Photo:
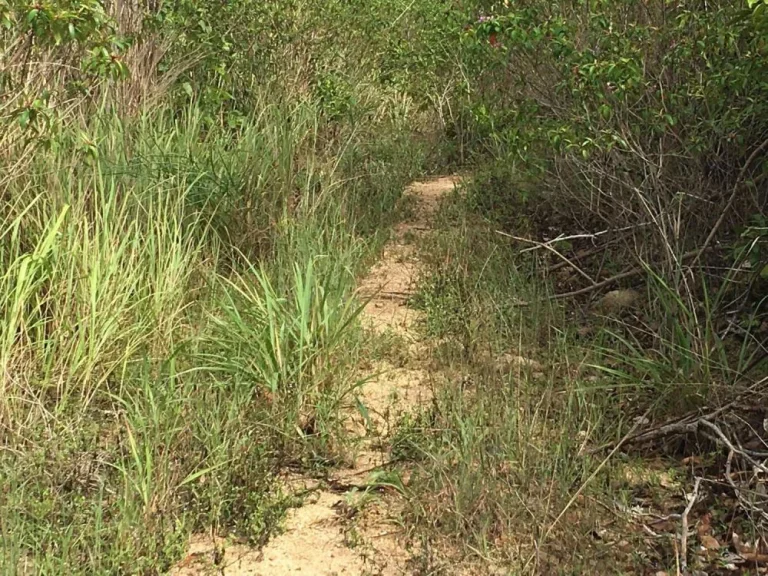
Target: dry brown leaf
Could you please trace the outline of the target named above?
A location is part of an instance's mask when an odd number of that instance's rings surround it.
[[[734,547],[740,556],[745,560],[749,562],[760,563],[768,563],[768,554],[763,553],[758,550],[758,547],[742,541],[738,534],[733,533],[732,540]]]
[[[711,513],[705,513],[700,519],[699,523],[697,527],[697,533],[700,538],[706,535],[711,534]]]
[[[768,554],[752,553],[740,553],[740,555],[745,561],[755,563],[759,563],[763,564],[768,563]]]
[[[708,534],[703,534],[705,535],[700,536],[700,541],[702,546],[708,550],[716,550],[722,547],[719,542],[716,538]]]
[[[657,532],[665,532],[669,533],[677,530],[677,524],[669,520],[661,519],[650,523],[649,525]]]

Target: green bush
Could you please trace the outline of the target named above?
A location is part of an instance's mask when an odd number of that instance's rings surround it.
[[[472,84],[454,131],[471,158],[484,167],[469,195],[476,209],[508,231],[542,241],[568,235],[578,239],[551,244],[570,258],[584,252],[598,255],[576,264],[603,280],[618,272],[641,271],[623,282],[632,283],[645,276],[649,284],[647,313],[654,328],[640,338],[644,346],[632,346],[631,356],[643,348],[666,349],[665,362],[686,364],[686,354],[719,367],[704,378],[731,380],[755,359],[756,346],[724,341],[726,308],[738,302],[740,326],[762,317],[764,254],[758,222],[764,212],[768,167],[768,51],[764,3],[714,2],[615,1],[546,3],[533,0],[513,3],[491,2],[468,24],[463,36],[462,63]],[[751,235],[753,243],[744,243],[743,234]]]
[[[661,249],[677,255],[701,245],[719,215],[712,203],[722,205],[734,185],[747,185],[763,171],[762,155],[747,162],[764,140],[768,115],[766,107],[766,49],[759,15],[736,2],[712,3],[702,10],[697,3],[680,2],[673,6],[663,2],[540,3],[522,2],[509,9],[499,6],[466,33],[466,57],[477,68],[472,127],[480,142],[495,141],[491,156],[514,167],[517,173],[537,177],[536,195],[547,200],[555,209],[569,214],[577,227],[581,218],[601,221],[606,228],[647,222],[648,228],[636,234],[646,247],[639,256]],[[741,194],[723,232],[752,215],[755,209]],[[674,213],[678,227],[686,231],[672,242],[666,216]],[[764,190],[754,183],[754,194]]]

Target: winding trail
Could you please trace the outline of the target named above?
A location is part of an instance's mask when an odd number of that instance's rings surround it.
[[[431,401],[432,377],[423,358],[427,357],[414,329],[420,314],[406,305],[424,266],[418,257],[418,241],[431,231],[432,219],[442,197],[454,189],[457,178],[445,177],[411,184],[406,191],[403,199],[413,206],[408,218],[395,227],[392,238],[384,248],[382,257],[359,286],[360,296],[370,299],[363,312],[363,323],[379,334],[389,332],[406,344],[409,360],[404,368],[389,360],[371,362],[371,366],[359,366],[360,374],[377,374],[362,386],[358,395],[369,414],[368,426],[355,406],[346,407],[349,430],[358,440],[358,449],[349,466],[335,471],[326,482],[298,476],[286,480],[287,487],[295,493],[310,493],[301,506],[287,512],[283,533],[271,539],[261,550],[227,544],[217,566],[212,561],[215,549],[223,544],[209,536],[193,539],[187,558],[170,572],[175,576],[197,576],[203,574],[266,576],[306,575],[329,576],[361,576],[366,575],[399,576],[411,572],[409,562],[419,552],[409,546],[404,529],[397,521],[402,504],[395,490],[387,490],[360,504],[365,485],[371,484],[371,473],[382,469],[388,458],[390,429],[402,415]]]

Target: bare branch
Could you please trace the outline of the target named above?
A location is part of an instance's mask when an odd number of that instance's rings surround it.
[[[554,248],[551,244],[558,240],[565,240],[565,238],[556,239],[545,243],[530,239],[514,236],[499,230],[495,231],[500,235],[516,240],[533,244],[538,248],[544,248],[550,251],[592,284],[595,286],[596,282],[578,266]],[[581,238],[595,236],[577,236]]]
[[[744,176],[752,163],[760,153],[768,147],[768,139],[765,139],[752,153],[742,167],[735,183],[730,197],[719,217],[691,264],[692,266],[696,264],[715,236],[732,206],[738,193],[744,184]]]
[[[682,575],[688,575],[687,556],[688,532],[689,526],[688,517],[693,507],[698,499],[698,494],[701,482],[701,478],[697,477],[694,484],[694,488],[689,501],[682,515],[681,544],[681,558],[680,565]]]

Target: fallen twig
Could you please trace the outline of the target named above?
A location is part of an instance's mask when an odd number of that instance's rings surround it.
[[[641,274],[644,270],[644,268],[638,267],[621,273],[587,287],[569,292],[556,294],[549,297],[550,300],[556,300],[569,298],[589,293],[609,285],[615,284],[621,280]]]
[[[636,444],[646,442],[674,434],[694,433],[698,431],[701,419],[711,422],[719,415],[739,405],[747,395],[755,395],[760,387],[768,384],[768,376],[755,382],[742,391],[732,401],[702,416],[699,411],[693,411],[658,426],[633,435],[626,439],[625,444]],[[615,443],[611,442],[587,451],[583,454],[593,454],[613,447]],[[763,457],[761,453],[744,449],[744,453],[757,457]],[[735,386],[749,372],[745,370],[741,379],[737,379],[733,384]]]
[[[768,473],[768,468],[756,461],[753,457],[760,458],[768,458],[768,453],[764,452],[749,450],[739,447],[737,448],[723,432],[720,428],[710,421],[706,419],[701,419],[699,423],[703,426],[707,427],[715,433],[716,439],[713,440],[723,445],[730,450],[746,458],[751,464],[764,473]]]
[[[763,520],[768,520],[768,512],[757,506],[742,496],[742,491],[735,483],[732,476],[732,463],[735,453],[734,451],[730,451],[727,458],[725,468],[725,477],[740,505],[746,510],[757,514],[763,518]]]
[[[589,293],[593,291],[615,283],[621,280],[639,275],[646,271],[645,267],[640,266],[625,271],[614,276],[584,288],[566,293],[556,294],[550,297],[551,300],[555,300],[569,298]],[[699,251],[695,250],[684,253],[682,257],[683,260],[696,255]]]
[[[582,250],[573,255],[570,259],[570,261],[577,261],[605,251],[608,247],[618,242],[621,239],[615,239],[588,250]],[[545,272],[551,273],[560,269],[568,265],[568,262],[563,262],[561,261],[547,268]]]
[[[674,434],[695,433],[698,429],[698,421],[700,417],[695,417],[690,414],[673,421],[669,421],[662,425],[638,434],[628,439],[626,444],[633,444],[646,442]]]
[[[603,231],[596,233],[577,234],[569,236],[563,236],[562,234],[553,239],[542,242],[523,238],[511,237],[517,240],[531,243],[537,245],[531,248],[524,249],[520,252],[526,252],[535,250],[541,247],[546,248],[554,243],[582,239],[595,239],[609,232],[609,230],[603,230]],[[508,234],[498,231],[496,231],[504,235]]]
[[[688,526],[688,517],[698,498],[698,494],[701,482],[701,478],[697,477],[694,484],[694,488],[689,501],[682,515],[681,548],[681,553],[680,568],[683,575],[688,575],[687,556]]]
[[[565,238],[557,239],[547,242],[541,242],[534,240],[515,236],[499,230],[495,231],[500,235],[516,240],[533,244],[537,247],[544,248],[548,250],[562,260],[564,264],[569,266],[586,279],[593,285],[596,285],[595,281],[571,260],[554,248],[551,244],[557,240],[565,240]],[[583,236],[570,237],[573,238],[582,238],[587,236]]]

